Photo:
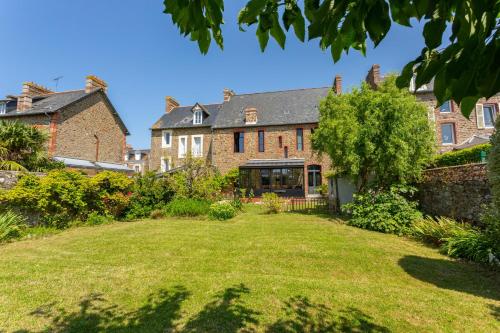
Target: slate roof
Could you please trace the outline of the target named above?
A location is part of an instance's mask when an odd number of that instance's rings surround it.
[[[204,117],[202,124],[197,125],[193,124],[193,112],[191,111],[194,105],[190,106],[182,106],[174,108],[170,113],[163,114],[161,118],[152,126],[152,129],[186,128],[207,127],[211,127],[214,123],[219,113],[222,104],[213,104],[205,105],[199,104],[202,108],[209,115]]]
[[[322,98],[326,97],[331,89],[331,87],[326,87],[322,88],[314,88],[282,91],[235,95],[232,96],[229,102],[224,102],[213,128],[219,128],[279,125],[313,123],[319,122],[319,103]],[[245,125],[244,118],[244,110],[248,107],[255,107],[257,110],[257,123],[252,125]]]
[[[19,117],[34,115],[54,113],[69,105],[77,102],[89,96],[103,91],[100,88],[87,93],[83,90],[79,90],[55,93],[45,96],[37,96],[33,97],[32,109],[21,111],[13,110],[9,111],[5,114],[0,115],[0,118]],[[112,111],[123,128],[126,134],[130,134],[128,130],[107,96],[104,92],[103,93],[104,96],[110,104]]]

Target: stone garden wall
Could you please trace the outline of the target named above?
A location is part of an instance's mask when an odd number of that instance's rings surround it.
[[[491,201],[491,192],[487,176],[487,169],[486,164],[481,163],[431,169],[424,171],[422,182],[418,185],[419,191],[418,196],[422,211],[427,214],[435,216],[447,216],[459,220],[466,220],[474,222],[479,222],[480,215],[482,212],[482,206]]]
[[[22,174],[22,172],[10,171],[6,171],[0,170],[0,190],[3,189],[9,189],[13,187],[14,187],[18,180],[18,175]],[[32,173],[39,176],[43,176],[46,174],[42,173]]]

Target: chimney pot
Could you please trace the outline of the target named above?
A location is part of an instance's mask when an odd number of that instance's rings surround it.
[[[334,81],[334,90],[337,95],[340,95],[342,92],[342,77],[340,75],[336,75]]]
[[[180,105],[179,102],[172,97],[170,96],[166,96],[165,101],[166,99],[166,113],[170,113],[174,108],[179,106]]]
[[[226,88],[223,91],[224,98],[224,102],[229,102],[232,96],[236,95],[235,94],[233,90]]]
[[[18,111],[24,111],[32,108],[32,101],[33,97],[38,96],[48,95],[54,92],[45,87],[37,84],[33,82],[24,82],[22,88],[22,93],[18,98],[18,102],[17,107]]]
[[[96,89],[101,89],[105,92],[107,92],[107,88],[108,86],[105,81],[104,81],[96,76],[92,75],[90,75],[86,77],[85,93],[89,93]]]

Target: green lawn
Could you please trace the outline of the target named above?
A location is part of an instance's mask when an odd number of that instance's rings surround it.
[[[278,332],[386,332],[457,331],[492,332],[500,330],[500,276],[479,266],[450,260],[432,249],[402,238],[356,229],[332,220],[311,215],[285,214],[273,216],[263,214],[253,205],[243,214],[228,222],[175,219],[110,224],[105,226],[76,228],[47,238],[23,241],[0,246],[0,332]]]

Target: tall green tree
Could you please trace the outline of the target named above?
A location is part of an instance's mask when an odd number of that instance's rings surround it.
[[[0,121],[0,169],[22,171],[43,171],[51,169],[64,167],[61,163],[55,162],[48,159],[45,147],[48,137],[44,132],[32,126],[16,121]]]
[[[313,147],[316,151],[326,154],[331,158],[335,174],[350,178],[358,187],[359,192],[365,190],[371,181],[373,186],[386,189],[395,184],[405,184],[418,178],[431,157],[434,149],[434,134],[429,123],[426,107],[405,89],[397,88],[395,75],[388,77],[376,91],[363,81],[361,88],[355,89],[350,93],[337,95],[332,92],[321,102],[319,127],[313,134]]]
[[[440,104],[447,100],[453,100],[461,104],[462,113],[468,117],[479,97],[489,98],[500,90],[500,0],[312,0],[249,0],[239,14],[237,21],[241,29],[254,25],[261,49],[265,49],[271,35],[283,49],[286,41],[286,32],[292,27],[297,38],[301,41],[319,39],[319,48],[330,50],[335,63],[341,58],[342,53],[354,49],[366,54],[367,39],[376,46],[385,38],[393,23],[410,27],[413,19],[426,21],[423,32],[425,44],[421,54],[407,64],[398,80],[398,87],[408,87],[412,76],[416,74],[416,88],[435,79],[434,92]],[[197,42],[202,53],[207,53],[212,39],[223,49],[222,33],[224,0],[164,0],[165,13],[170,15],[182,34]],[[444,42],[443,37],[447,28],[451,29],[449,40]]]

